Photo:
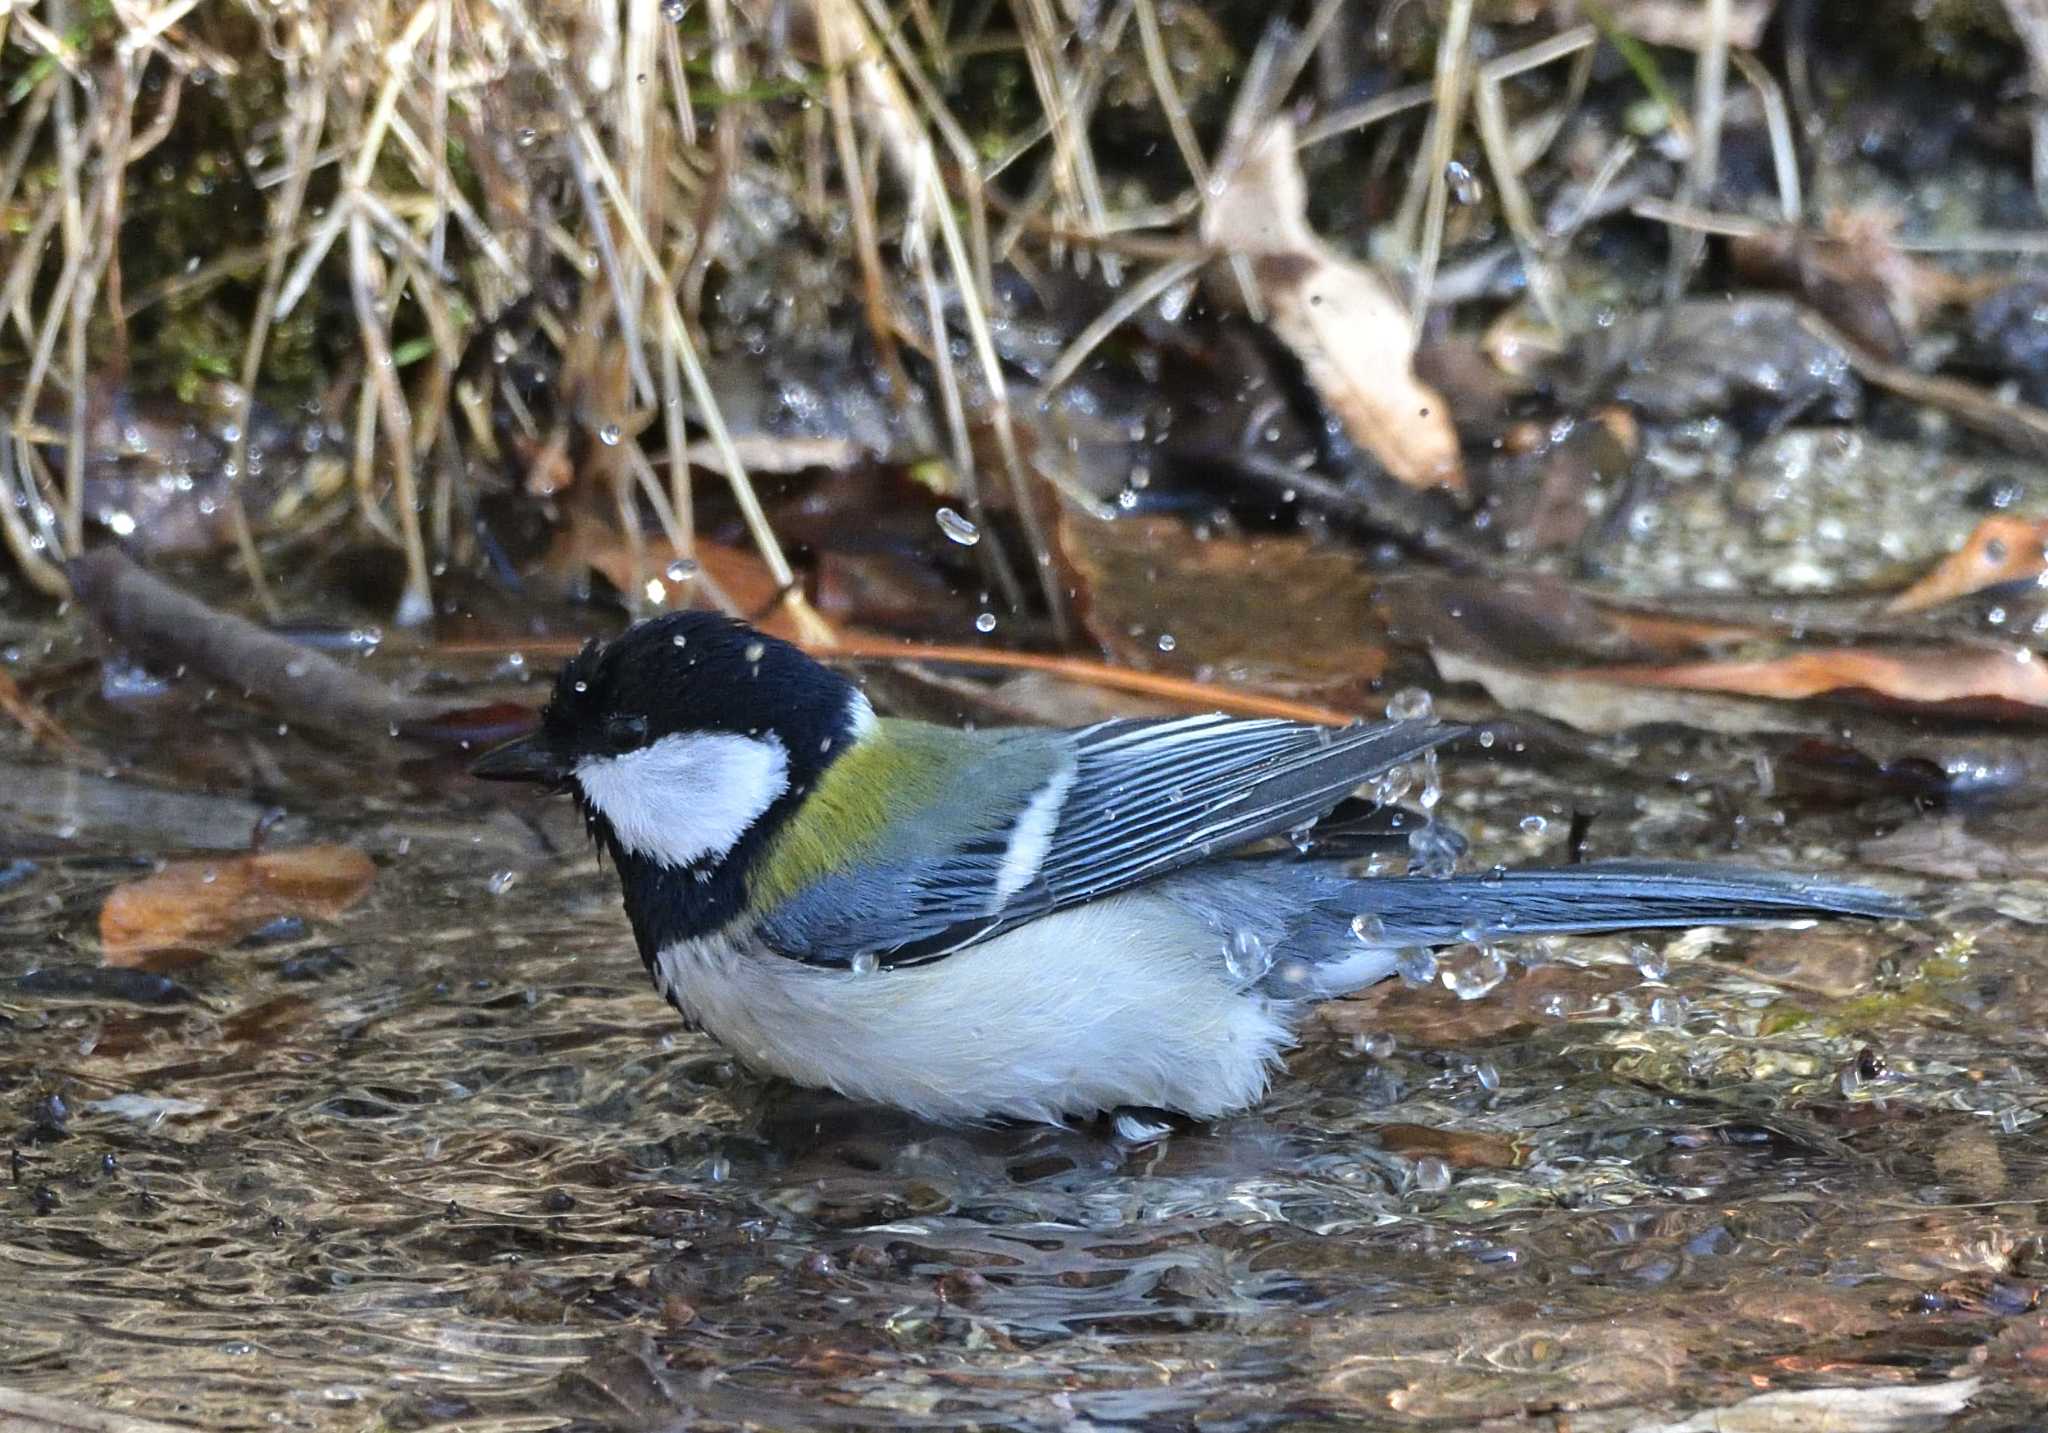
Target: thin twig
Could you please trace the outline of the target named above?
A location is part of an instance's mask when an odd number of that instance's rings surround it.
[[[1696,63],[1693,147],[1678,200],[1687,204],[1708,202],[1719,172],[1719,149],[1724,110],[1732,0],[1706,0],[1706,30]],[[1693,231],[1681,229],[1673,240],[1665,286],[1665,302],[1676,302],[1704,252],[1704,237]]]
[[[1449,163],[1453,156],[1469,66],[1466,59],[1473,0],[1451,0],[1439,40],[1434,81],[1435,108],[1426,161],[1429,167],[1420,246],[1414,272],[1410,315],[1412,328],[1419,332],[1427,312],[1441,252],[1448,205]]]
[[[1089,356],[1107,337],[1158,298],[1199,271],[1205,261],[1201,257],[1171,260],[1125,288],[1112,303],[1069,342],[1040,384],[1040,399],[1048,398],[1072,378]]]
[[[1788,226],[1800,223],[1804,213],[1804,201],[1796,146],[1792,130],[1789,110],[1783,89],[1759,61],[1745,50],[1733,49],[1728,57],[1757,93],[1763,106],[1780,196],[1780,216]]]

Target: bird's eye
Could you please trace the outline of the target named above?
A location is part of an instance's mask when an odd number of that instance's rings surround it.
[[[619,715],[609,719],[605,725],[604,734],[607,745],[613,752],[623,752],[635,749],[644,744],[648,730],[647,718],[636,715]]]

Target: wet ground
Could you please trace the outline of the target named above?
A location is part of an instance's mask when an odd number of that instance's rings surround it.
[[[64,770],[6,734],[7,849],[0,858],[0,1104],[13,1157],[0,1189],[0,1386],[202,1428],[690,1426],[1656,1428],[1772,1393],[1847,1389],[1824,1424],[1812,1401],[1756,1401],[1715,1427],[2023,1427],[2048,1386],[2044,1208],[2048,881],[1909,875],[1959,817],[1792,804],[1742,741],[1662,740],[1539,761],[1507,739],[1449,760],[1445,806],[1485,860],[1562,860],[1572,811],[1599,809],[1593,852],[1704,855],[1846,870],[1927,900],[1924,924],[1519,945],[1507,981],[1473,1001],[1447,989],[1473,953],[1448,955],[1446,984],[1387,987],[1328,1009],[1261,1110],[1136,1149],[1088,1129],[949,1130],[760,1081],[678,1024],[644,980],[612,888],[565,812],[472,786],[449,761],[345,751],[198,693],[116,684],[82,661],[41,695],[115,777]],[[272,843],[342,842],[375,860],[375,885],[352,910],[105,967],[97,920],[108,892],[168,854],[233,851],[273,808]],[[64,673],[76,633],[14,630],[23,663]]]

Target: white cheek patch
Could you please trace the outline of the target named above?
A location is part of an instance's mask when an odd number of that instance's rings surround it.
[[[588,802],[609,822],[623,848],[668,866],[682,866],[703,858],[723,856],[788,788],[788,755],[775,738],[699,732],[668,735],[642,749],[617,756],[587,758],[575,765],[574,776]]]

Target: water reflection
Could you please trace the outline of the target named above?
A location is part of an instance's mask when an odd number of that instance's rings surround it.
[[[1760,933],[1662,942],[1648,963],[1630,940],[1572,942],[1477,1001],[1395,983],[1332,1012],[1261,1111],[1136,1148],[1101,1128],[950,1129],[757,1080],[677,1023],[643,982],[610,889],[561,813],[496,807],[454,782],[398,813],[344,794],[292,806],[309,833],[372,851],[383,869],[367,902],[337,919],[268,928],[236,948],[104,971],[92,935],[100,898],[165,846],[157,805],[124,844],[116,811],[97,815],[90,846],[40,838],[0,883],[0,1074],[15,1152],[0,1235],[0,1383],[203,1425],[544,1427],[667,1420],[920,1427],[1086,1423],[1239,1427],[1357,1417],[1397,1426],[1461,1427],[1568,1411],[1574,1427],[1621,1428],[1779,1388],[1901,1386],[1967,1369],[1992,1375],[1953,1427],[1999,1426],[2042,1393],[2040,1199],[2044,1194],[2041,887],[1955,885],[1926,929]],[[1450,782],[1482,853],[1584,785],[1469,767]],[[1654,798],[1636,819],[1647,849],[1690,855]],[[1854,834],[1814,815],[1784,839],[1840,847]],[[1686,1002],[1682,1029],[1651,1018],[1662,997]]]

